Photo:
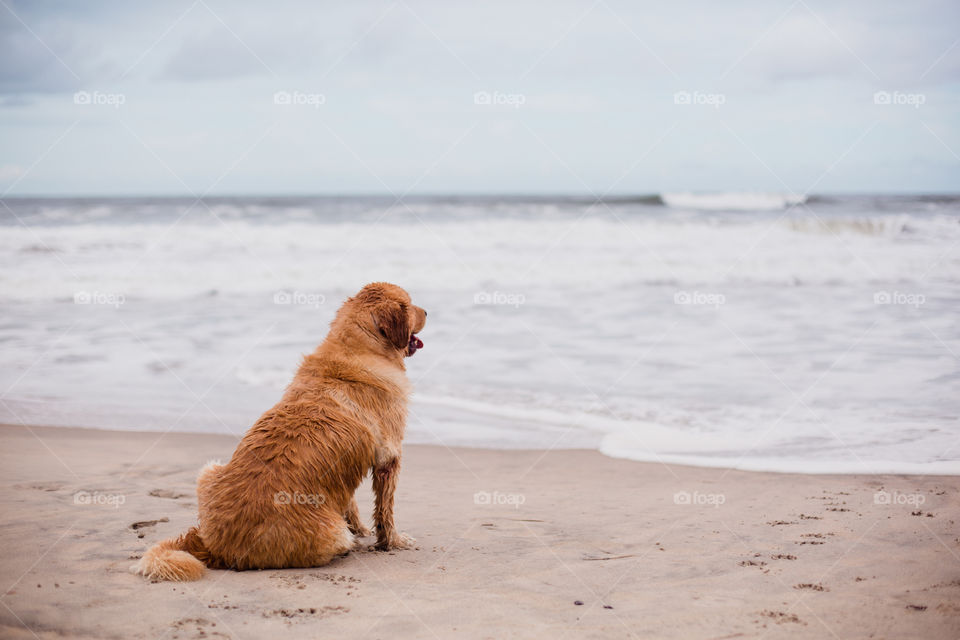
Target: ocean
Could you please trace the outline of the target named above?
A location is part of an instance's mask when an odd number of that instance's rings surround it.
[[[671,194],[603,199],[566,197],[318,197],[100,198],[5,198],[0,209],[0,422],[107,428],[242,434],[279,397],[299,363],[323,338],[338,304],[369,281],[389,281],[402,285],[429,314],[423,349],[406,362],[414,388],[407,442],[490,448],[586,448],[637,460],[759,470],[819,473],[960,473],[960,251],[960,196]]]

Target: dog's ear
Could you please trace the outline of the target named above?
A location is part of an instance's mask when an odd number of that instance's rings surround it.
[[[380,334],[393,346],[398,349],[406,348],[409,342],[410,329],[407,305],[401,302],[390,300],[377,305],[373,312],[374,320]]]

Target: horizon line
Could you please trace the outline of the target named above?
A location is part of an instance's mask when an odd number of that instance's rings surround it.
[[[812,197],[822,196],[837,197],[872,196],[960,196],[960,190],[910,190],[901,191],[889,190],[867,191],[822,191],[806,194],[777,190],[760,190],[732,189],[728,190],[687,190],[627,191],[597,195],[585,192],[549,191],[530,192],[516,191],[454,191],[416,192],[400,195],[382,191],[359,192],[307,191],[263,192],[223,192],[198,195],[187,193],[155,193],[141,192],[119,193],[29,193],[0,195],[0,201],[14,199],[193,199],[199,200],[223,198],[378,198],[400,200],[412,198],[568,198],[595,201],[656,198],[666,194],[685,194],[708,195],[731,194],[755,194]]]

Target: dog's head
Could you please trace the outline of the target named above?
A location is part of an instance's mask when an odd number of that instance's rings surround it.
[[[420,307],[412,304],[409,294],[401,287],[388,283],[377,282],[366,285],[353,297],[347,300],[338,312],[332,329],[359,335],[367,350],[390,356],[411,357],[424,344],[416,334],[424,328],[427,312]]]

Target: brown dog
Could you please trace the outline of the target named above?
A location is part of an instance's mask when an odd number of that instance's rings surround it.
[[[413,540],[394,529],[393,509],[410,386],[405,373],[404,358],[423,346],[416,334],[425,326],[426,311],[412,304],[406,291],[389,283],[368,284],[338,310],[326,340],[303,363],[278,404],[264,414],[244,436],[228,464],[208,463],[198,476],[199,524],[177,538],[153,545],[131,570],[153,579],[194,580],[202,577],[204,566],[236,570],[320,566],[355,547],[354,536],[369,534],[361,521],[353,494],[368,471],[373,470],[377,549],[408,548]]]

